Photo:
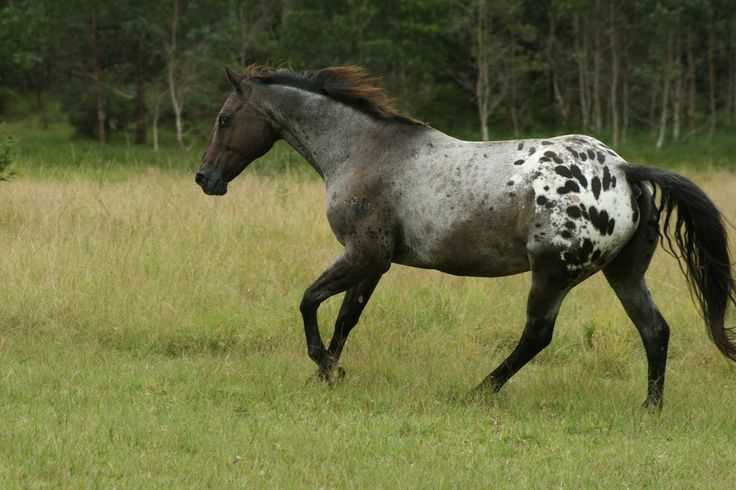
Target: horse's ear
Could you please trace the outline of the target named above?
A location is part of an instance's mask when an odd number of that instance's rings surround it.
[[[240,81],[240,77],[235,71],[230,68],[226,66],[225,69],[226,75],[230,83],[238,94],[241,95],[243,94],[243,90]]]

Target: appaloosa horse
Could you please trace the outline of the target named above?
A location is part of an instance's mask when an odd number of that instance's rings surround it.
[[[359,67],[335,67],[304,73],[251,65],[242,74],[226,71],[234,90],[221,109],[195,180],[208,195],[224,195],[229,182],[282,137],[311,164],[326,182],[328,220],[344,251],[305,292],[300,306],[310,358],[318,365],[320,376],[331,381],[345,373],[337,364],[346,339],[360,316],[381,277],[393,263],[438,270],[457,275],[492,277],[531,271],[532,283],[528,298],[526,324],[516,349],[477,387],[482,391],[497,391],[514,374],[550,343],[560,304],[573,287],[601,269],[641,335],[648,361],[648,406],[662,405],[669,328],[649,294],[644,277],[659,237],[660,221],[671,250],[673,238],[683,257],[687,277],[712,339],[722,354],[736,361],[736,345],[723,323],[727,306],[736,297],[726,233],[720,212],[698,187],[684,177],[657,169],[628,164],[610,148],[590,136],[572,135],[543,139],[485,142],[463,142],[393,110],[386,96]],[[325,299],[346,291],[329,347],[325,348],[318,329],[317,309]],[[659,206],[645,181],[661,194]],[[667,232],[676,207],[676,222]]]

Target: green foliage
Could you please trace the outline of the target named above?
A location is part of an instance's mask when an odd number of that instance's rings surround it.
[[[14,160],[17,143],[17,137],[7,129],[6,124],[0,124],[0,181],[7,180],[11,173],[11,166]]]
[[[128,132],[136,113],[136,101],[145,100],[145,123],[151,125],[156,106],[161,126],[173,128],[169,71],[182,106],[185,138],[190,142],[208,132],[214,112],[229,89],[221,73],[223,65],[279,62],[298,70],[343,64],[357,64],[380,76],[401,109],[442,129],[474,139],[478,136],[479,69],[473,55],[479,26],[478,8],[485,4],[489,29],[484,38],[491,53],[490,76],[493,110],[489,117],[491,137],[512,132],[517,136],[538,130],[611,133],[616,118],[616,135],[660,125],[668,145],[684,135],[710,135],[716,127],[724,129],[736,124],[736,12],[723,0],[588,2],[577,0],[553,0],[541,7],[534,1],[444,0],[296,0],[282,3],[265,0],[228,0],[140,2],[136,0],[67,2],[44,0],[20,0],[0,5],[0,110],[10,114],[17,101],[33,95],[35,113],[49,112],[48,103],[64,98],[63,114],[77,129],[78,135],[94,136],[97,110],[94,90],[91,18],[95,14],[101,59],[101,81],[108,134]],[[175,40],[172,36],[174,6],[178,7]],[[63,16],[65,27],[57,30],[56,21]],[[612,61],[615,53],[618,61],[616,78]],[[670,94],[663,98],[664,85]]]
[[[61,111],[67,115],[68,121],[75,129],[75,137],[96,138],[97,122],[97,113],[95,105],[95,95],[94,88],[88,84],[74,84],[66,88],[61,101]],[[105,90],[105,110],[106,116],[105,125],[108,130],[124,131],[129,129],[133,121],[133,107],[128,99],[117,94],[110,90]]]

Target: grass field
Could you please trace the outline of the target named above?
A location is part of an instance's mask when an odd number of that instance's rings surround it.
[[[171,165],[146,166],[144,157],[130,166],[108,163],[90,171],[89,156],[77,167],[29,165],[32,146],[22,147],[18,177],[0,185],[0,488],[33,487],[394,488],[508,488],[533,487],[726,488],[736,482],[736,371],[709,342],[674,259],[659,251],[649,275],[650,287],[672,329],[665,408],[661,416],[639,410],[645,395],[646,364],[638,336],[602,277],[596,276],[573,291],[563,305],[552,346],[516,376],[495,400],[479,401],[465,396],[513,347],[522,329],[529,274],[499,279],[470,279],[396,266],[385,276],[342,356],[347,378],[334,389],[310,380],[315,368],[307,358],[298,306],[303,290],[341,250],[324,219],[324,184],[301,171],[279,173],[246,172],[223,198],[205,197],[170,152]],[[731,221],[736,223],[736,174],[712,169],[689,175],[704,186]],[[340,301],[335,297],[320,309],[323,335],[328,335]]]
[[[339,251],[324,218],[322,182],[299,175],[290,177],[242,176],[225,198],[206,198],[182,172],[150,170],[111,182],[70,175],[63,179],[20,178],[0,185],[0,298],[0,487],[170,486],[219,487],[517,487],[521,486],[714,487],[735,481],[736,385],[734,370],[708,341],[673,259],[660,252],[649,276],[653,292],[673,328],[665,410],[660,417],[639,410],[645,388],[645,361],[637,334],[601,277],[595,277],[573,291],[563,306],[553,345],[512,380],[496,401],[470,401],[464,394],[510,351],[521,330],[528,275],[492,280],[461,278],[395,266],[381,284],[343,355],[348,378],[334,390],[308,380],[314,369],[306,354],[297,306],[302,292]],[[701,181],[733,221],[736,216],[735,176],[721,172]],[[335,298],[320,311],[326,335],[339,303]]]

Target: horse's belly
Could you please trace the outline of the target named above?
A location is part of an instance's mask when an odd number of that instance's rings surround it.
[[[446,273],[461,276],[492,277],[498,277],[525,272],[529,270],[529,263],[526,255],[513,255],[504,256],[484,254],[465,255],[451,259],[441,259],[427,260],[412,253],[405,253],[395,257],[394,262],[400,264],[414,267],[437,270]]]
[[[529,270],[529,263],[526,250],[527,218],[518,214],[523,208],[516,207],[514,212],[506,215],[496,213],[476,214],[473,218],[443,220],[436,216],[421,217],[404,227],[403,238],[394,255],[394,262],[410,266],[434,269],[456,275],[490,277],[509,275]]]

